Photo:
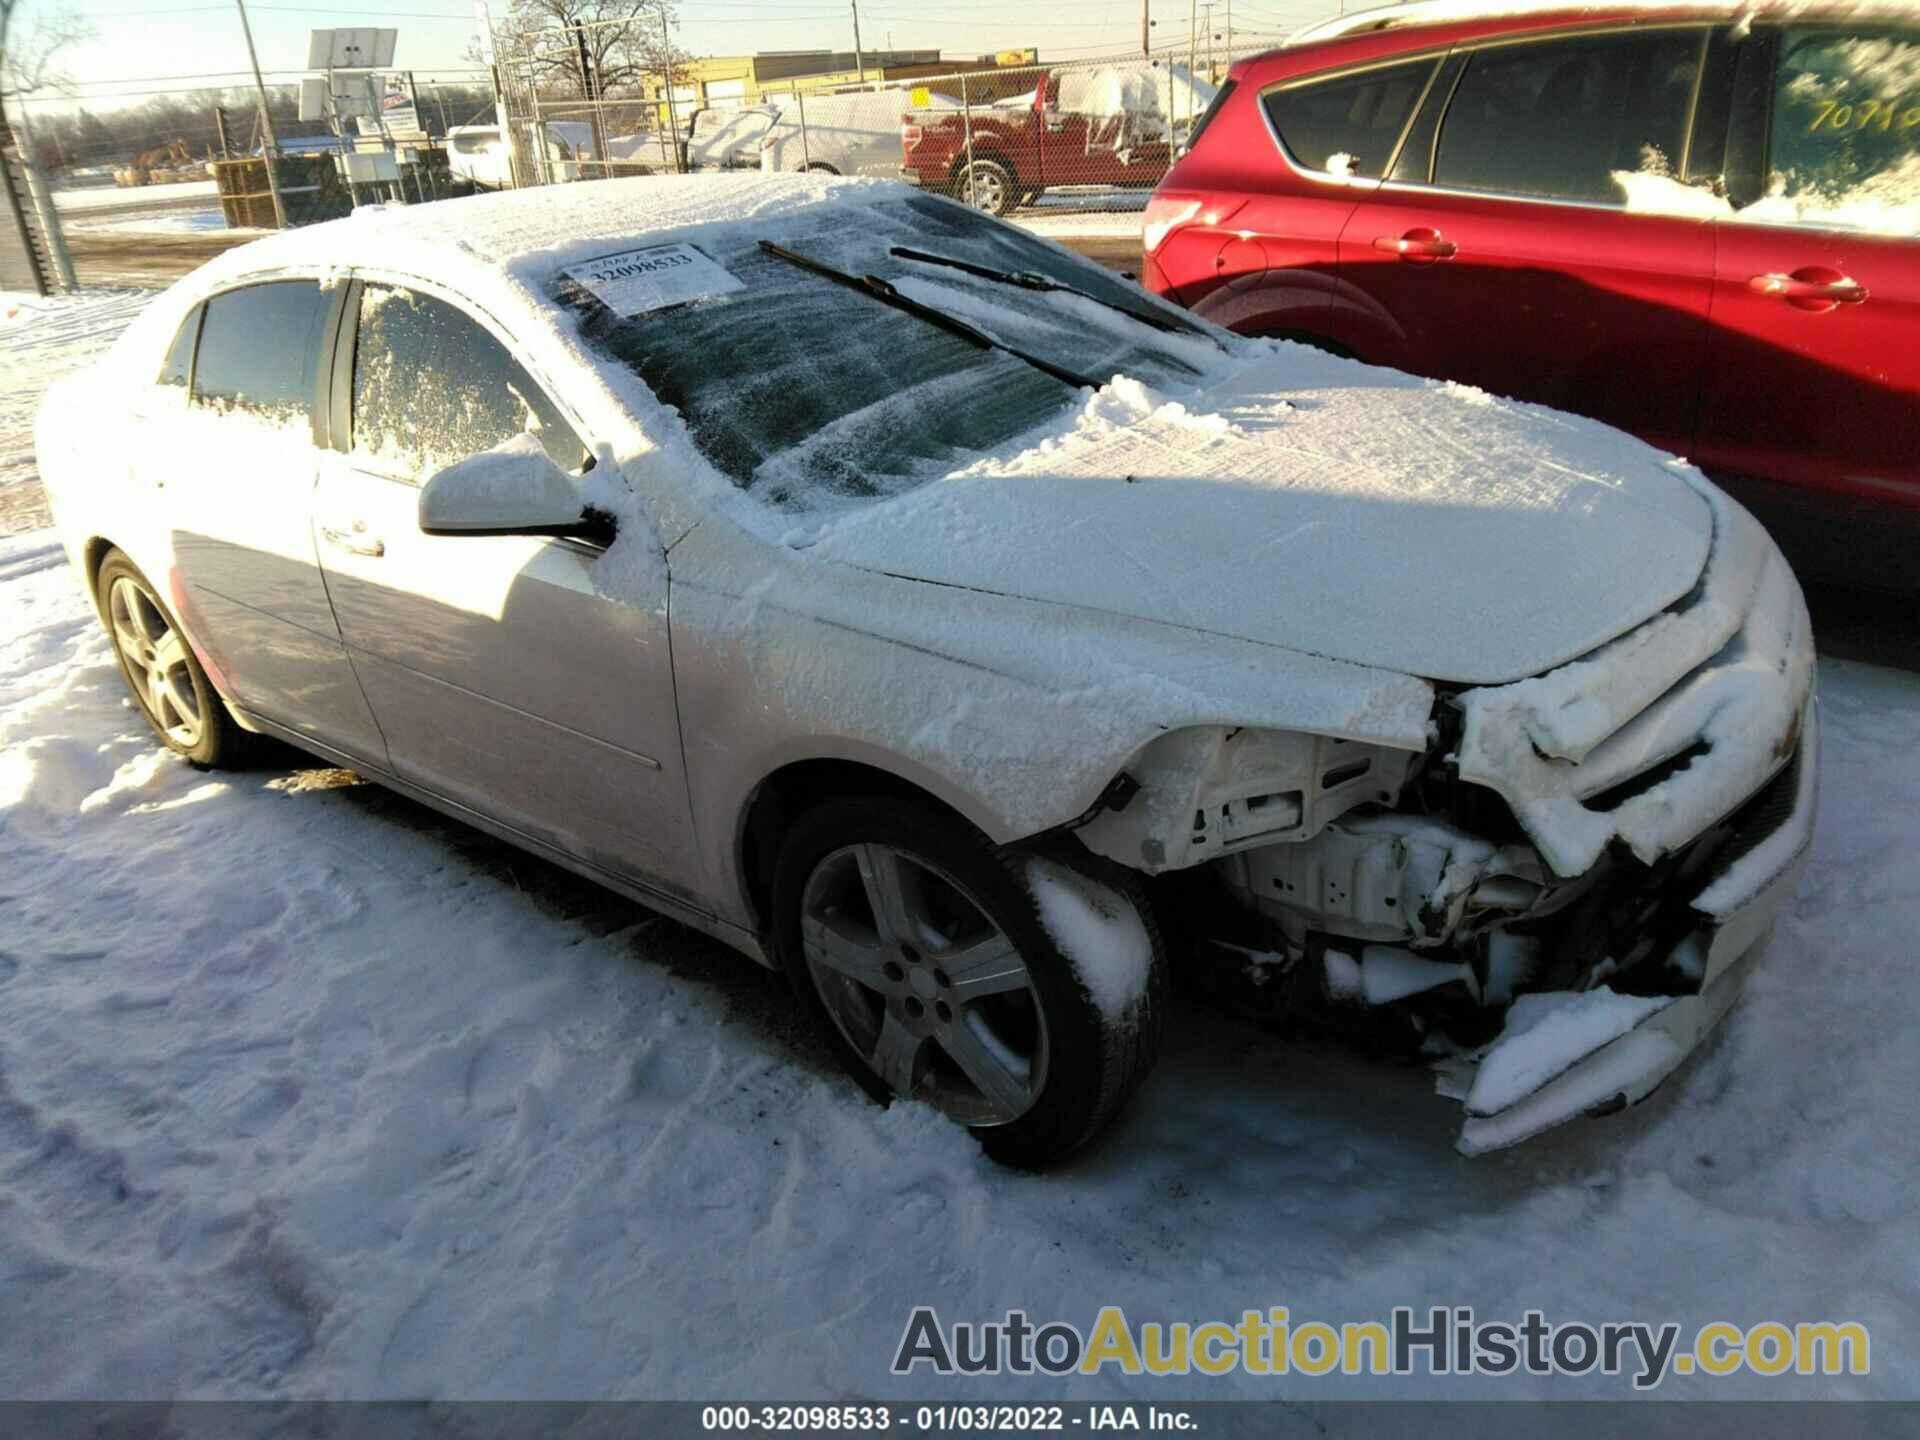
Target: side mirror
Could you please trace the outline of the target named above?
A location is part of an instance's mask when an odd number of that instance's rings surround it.
[[[418,520],[423,534],[448,536],[538,535],[587,539],[608,544],[613,534],[612,518],[584,507],[574,481],[551,460],[535,435],[521,434],[489,451],[461,460],[435,473],[419,493]]]

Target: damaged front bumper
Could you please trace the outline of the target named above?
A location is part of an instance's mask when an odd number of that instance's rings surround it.
[[[1654,1090],[1725,1013],[1762,950],[1776,914],[1797,886],[1815,821],[1819,757],[1811,627],[1797,581],[1772,541],[1745,510],[1700,481],[1715,516],[1715,544],[1699,589],[1683,603],[1588,657],[1536,679],[1457,697],[1464,720],[1456,762],[1461,779],[1499,792],[1554,873],[1573,878],[1629,854],[1621,869],[1656,878],[1666,894],[1627,895],[1640,942],[1623,947],[1617,928],[1600,964],[1572,990],[1520,996],[1497,1038],[1465,1060],[1442,1063],[1440,1088],[1463,1099],[1468,1116],[1459,1147],[1472,1154],[1512,1144],[1579,1114],[1623,1108]],[[1579,947],[1585,937],[1562,930],[1562,938]]]
[[[1819,749],[1816,702],[1809,698],[1799,726],[1799,745],[1791,763],[1736,815],[1715,872],[1684,904],[1692,926],[1667,961],[1670,969],[1699,979],[1693,993],[1653,996],[1625,994],[1605,985],[1583,992],[1526,995],[1511,1008],[1502,1035],[1478,1053],[1441,1062],[1436,1068],[1438,1090],[1463,1102],[1467,1113],[1458,1148],[1471,1155],[1515,1144],[1581,1114],[1605,1114],[1642,1100],[1664,1081],[1727,1012],[1765,948],[1778,912],[1796,892],[1811,842],[1817,805]]]
[[[1094,816],[1078,832],[1091,849],[1151,874],[1203,867],[1206,883],[1185,888],[1210,947],[1207,982],[1255,1015],[1317,1016],[1371,1048],[1437,1057],[1441,1089],[1467,1106],[1461,1148],[1472,1154],[1513,1144],[1574,1116],[1623,1108],[1656,1089],[1727,1010],[1797,882],[1814,825],[1819,765],[1812,631],[1798,583],[1769,537],[1745,511],[1688,471],[1714,513],[1715,535],[1704,575],[1690,595],[1599,649],[1531,679],[1441,693],[1425,754],[1319,737],[1205,727],[1171,732],[1143,748],[1126,776],[1137,792]]]

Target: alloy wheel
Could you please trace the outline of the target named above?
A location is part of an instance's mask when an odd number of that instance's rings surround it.
[[[801,904],[801,940],[808,973],[833,1022],[856,1052],[895,1094],[926,1101],[961,1123],[977,1127],[1007,1124],[1030,1110],[1046,1084],[1048,1045],[1043,1010],[1025,961],[976,898],[941,868],[909,852],[882,844],[856,844],[828,853],[810,873]]]
[[[968,168],[965,176],[964,193],[967,203],[987,213],[997,215],[1002,212],[1007,198],[1005,186],[997,169],[980,164]]]
[[[192,750],[200,741],[205,722],[190,670],[187,645],[153,595],[129,575],[116,578],[109,591],[109,622],[113,637],[142,706],[169,741],[184,750]]]

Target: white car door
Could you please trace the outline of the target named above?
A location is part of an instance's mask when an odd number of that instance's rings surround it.
[[[397,776],[603,870],[682,896],[692,890],[694,861],[668,644],[666,567],[624,566],[620,599],[608,598],[595,583],[600,547],[582,540],[519,535],[427,535],[418,525],[419,489],[437,470],[533,430],[562,468],[579,472],[589,455],[574,426],[493,330],[450,300],[414,287],[355,283],[334,364],[335,444],[323,463],[314,527],[346,649],[383,727]]]
[[[267,281],[220,292],[206,301],[191,365],[190,402],[172,412],[167,440],[150,443],[140,462],[170,534],[174,574],[163,582],[216,681],[247,709],[357,763],[385,768],[387,756],[382,738],[343,649],[314,550],[309,518],[319,460],[315,429],[322,353],[329,345],[337,295],[308,278]]]

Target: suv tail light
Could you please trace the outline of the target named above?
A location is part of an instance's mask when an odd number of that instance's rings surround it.
[[[1198,218],[1204,204],[1199,198],[1176,195],[1163,196],[1156,194],[1149,201],[1143,213],[1142,228],[1142,248],[1144,253],[1152,255],[1172,232]]]

